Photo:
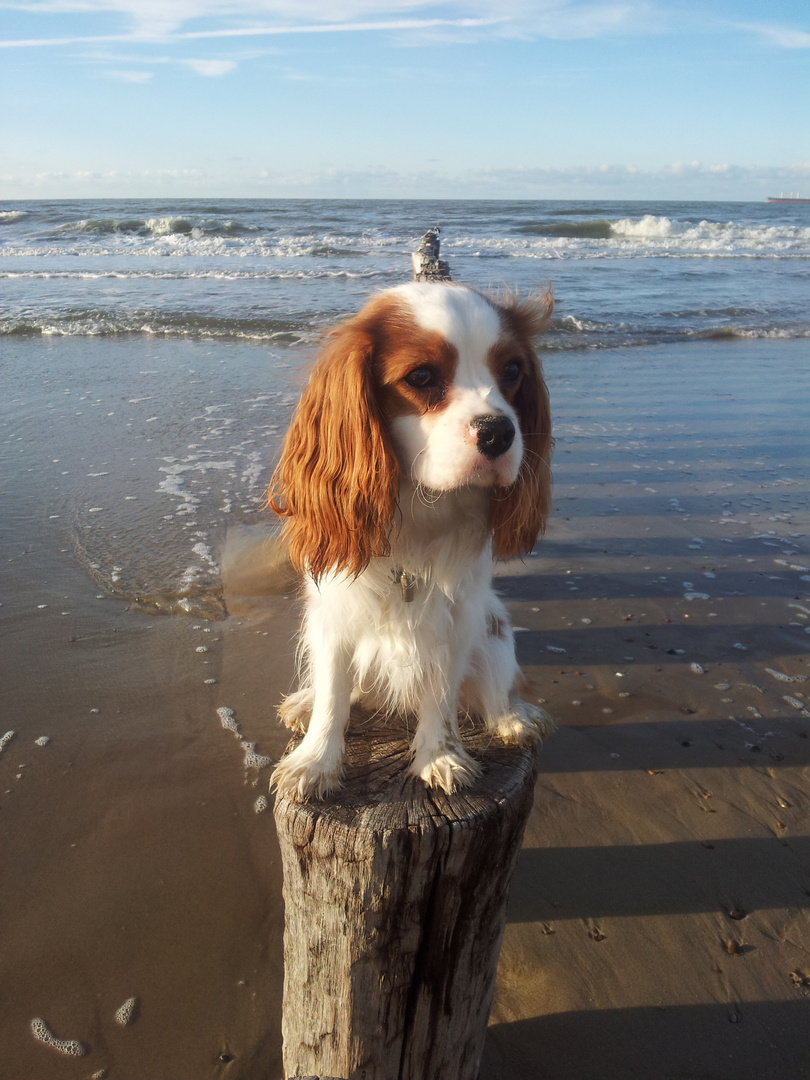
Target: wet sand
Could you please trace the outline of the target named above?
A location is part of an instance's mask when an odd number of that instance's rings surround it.
[[[557,433],[554,517],[536,556],[498,570],[532,697],[543,700],[562,727],[543,749],[535,802],[513,888],[481,1080],[783,1080],[808,1076],[807,1012],[810,1005],[810,469],[810,375],[806,342],[725,342],[547,357]],[[101,588],[51,521],[54,495],[46,463],[78,453],[81,439],[53,453],[33,403],[33,427],[11,411],[3,470],[17,463],[3,494],[3,731],[15,731],[0,753],[0,827],[3,847],[0,1042],[12,1080],[85,1077],[271,1080],[281,1077],[280,1036],[282,901],[272,815],[260,800],[287,737],[274,718],[275,703],[292,682],[297,611],[287,581],[261,596],[264,571],[226,575],[224,620],[155,613]],[[258,516],[225,514],[208,542],[221,568],[224,547],[270,525]],[[80,1040],[88,1053],[69,1057],[35,1039],[30,1026],[40,1017],[59,1040]],[[116,1010],[135,997],[130,1024],[116,1022]],[[155,461],[137,461],[145,493]]]

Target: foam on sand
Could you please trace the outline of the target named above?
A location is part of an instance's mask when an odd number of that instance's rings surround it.
[[[136,997],[131,997],[121,1005],[115,1014],[115,1019],[116,1023],[122,1026],[126,1026],[132,1023],[137,1017],[138,1005],[138,1001]]]
[[[237,738],[241,738],[237,722],[235,720],[234,711],[227,707],[219,707],[216,711],[221,723],[222,727],[234,733]]]
[[[50,1030],[44,1020],[40,1018],[36,1018],[31,1021],[31,1030],[34,1038],[65,1056],[79,1057],[87,1054],[88,1050],[79,1040],[63,1040],[56,1037]]]
[[[261,769],[269,767],[272,763],[272,758],[256,753],[256,742],[249,742],[242,737],[232,709],[222,706],[216,710],[223,728],[232,732],[238,740],[245,754],[244,763],[246,769],[250,768]]]

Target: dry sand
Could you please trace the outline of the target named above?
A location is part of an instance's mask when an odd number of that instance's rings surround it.
[[[555,516],[537,556],[498,571],[533,698],[543,699],[562,727],[543,749],[535,804],[515,878],[481,1080],[799,1080],[810,1075],[810,543],[810,442],[805,436],[810,394],[806,343],[735,343],[548,358],[557,425]],[[15,732],[0,754],[2,1071],[11,1080],[107,1076],[112,1080],[279,1080],[282,904],[272,816],[259,800],[286,740],[273,708],[292,682],[296,611],[291,594],[261,595],[262,567],[229,578],[224,622],[149,615],[101,594],[66,552],[47,546],[36,507],[6,523],[4,558],[4,725]],[[36,1017],[60,1040],[79,1040],[88,1053],[69,1057],[33,1038]],[[117,1010],[134,997],[129,1024],[116,1021]]]

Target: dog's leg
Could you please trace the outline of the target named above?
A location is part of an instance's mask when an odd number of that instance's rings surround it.
[[[459,643],[466,642],[468,627],[463,612],[457,612],[455,649],[449,640],[443,648],[437,647],[424,673],[424,679],[418,710],[418,722],[411,748],[412,759],[408,773],[418,777],[429,787],[439,787],[448,794],[459,788],[470,786],[481,773],[480,767],[464,748],[458,728],[458,702],[461,679],[467,660],[467,650]]]
[[[306,733],[298,747],[279,762],[271,777],[271,788],[277,788],[281,794],[302,801],[311,796],[321,797],[340,786],[343,765],[344,735],[349,716],[351,697],[350,656],[345,648],[322,645],[316,650],[310,649],[310,669],[312,673],[312,686],[303,691],[298,702],[302,707],[311,703],[311,715]]]
[[[487,633],[485,639],[473,655],[470,669],[462,688],[463,701],[469,712],[484,719],[488,729],[508,744],[529,745],[551,734],[555,729],[554,721],[541,707],[522,700],[515,691],[520,673],[515,654],[513,632],[505,609],[493,594],[487,618]]]
[[[314,688],[309,685],[301,688],[295,692],[285,696],[278,708],[279,717],[283,724],[294,732],[303,734],[308,728],[312,712],[314,697]]]
[[[550,715],[538,705],[527,702],[514,693],[509,693],[507,706],[498,716],[491,728],[506,744],[527,745],[538,742],[552,734],[556,729],[556,724]]]
[[[454,697],[452,703],[428,699],[424,701],[420,710],[417,728],[411,748],[412,758],[408,773],[420,778],[428,787],[438,787],[449,794],[459,788],[470,786],[481,773],[481,768],[463,747],[458,728],[456,702]]]
[[[314,689],[311,685],[307,685],[284,697],[278,707],[279,718],[285,726],[297,733],[304,734],[308,728],[313,709],[314,697]],[[351,705],[355,705],[362,700],[362,694],[359,688],[355,686],[352,692],[350,701]]]

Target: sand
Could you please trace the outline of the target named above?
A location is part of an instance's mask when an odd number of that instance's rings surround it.
[[[557,433],[554,516],[537,556],[499,568],[499,586],[511,611],[531,698],[543,700],[562,726],[543,751],[535,800],[514,882],[481,1080],[796,1080],[810,1075],[810,635],[810,444],[806,436],[810,381],[804,342],[734,342],[548,357]],[[107,1076],[112,1080],[279,1079],[282,901],[277,845],[266,797],[269,768],[287,741],[273,710],[293,681],[296,608],[293,591],[276,566],[245,563],[251,533],[223,526],[214,554],[226,566],[223,621],[152,614],[107,595],[67,551],[45,541],[45,501],[18,497],[4,519],[3,730],[15,733],[0,750],[0,829],[2,833],[0,1043],[9,1080]],[[67,1053],[34,1037],[35,1019],[57,1040],[79,1043],[85,1054]]]

